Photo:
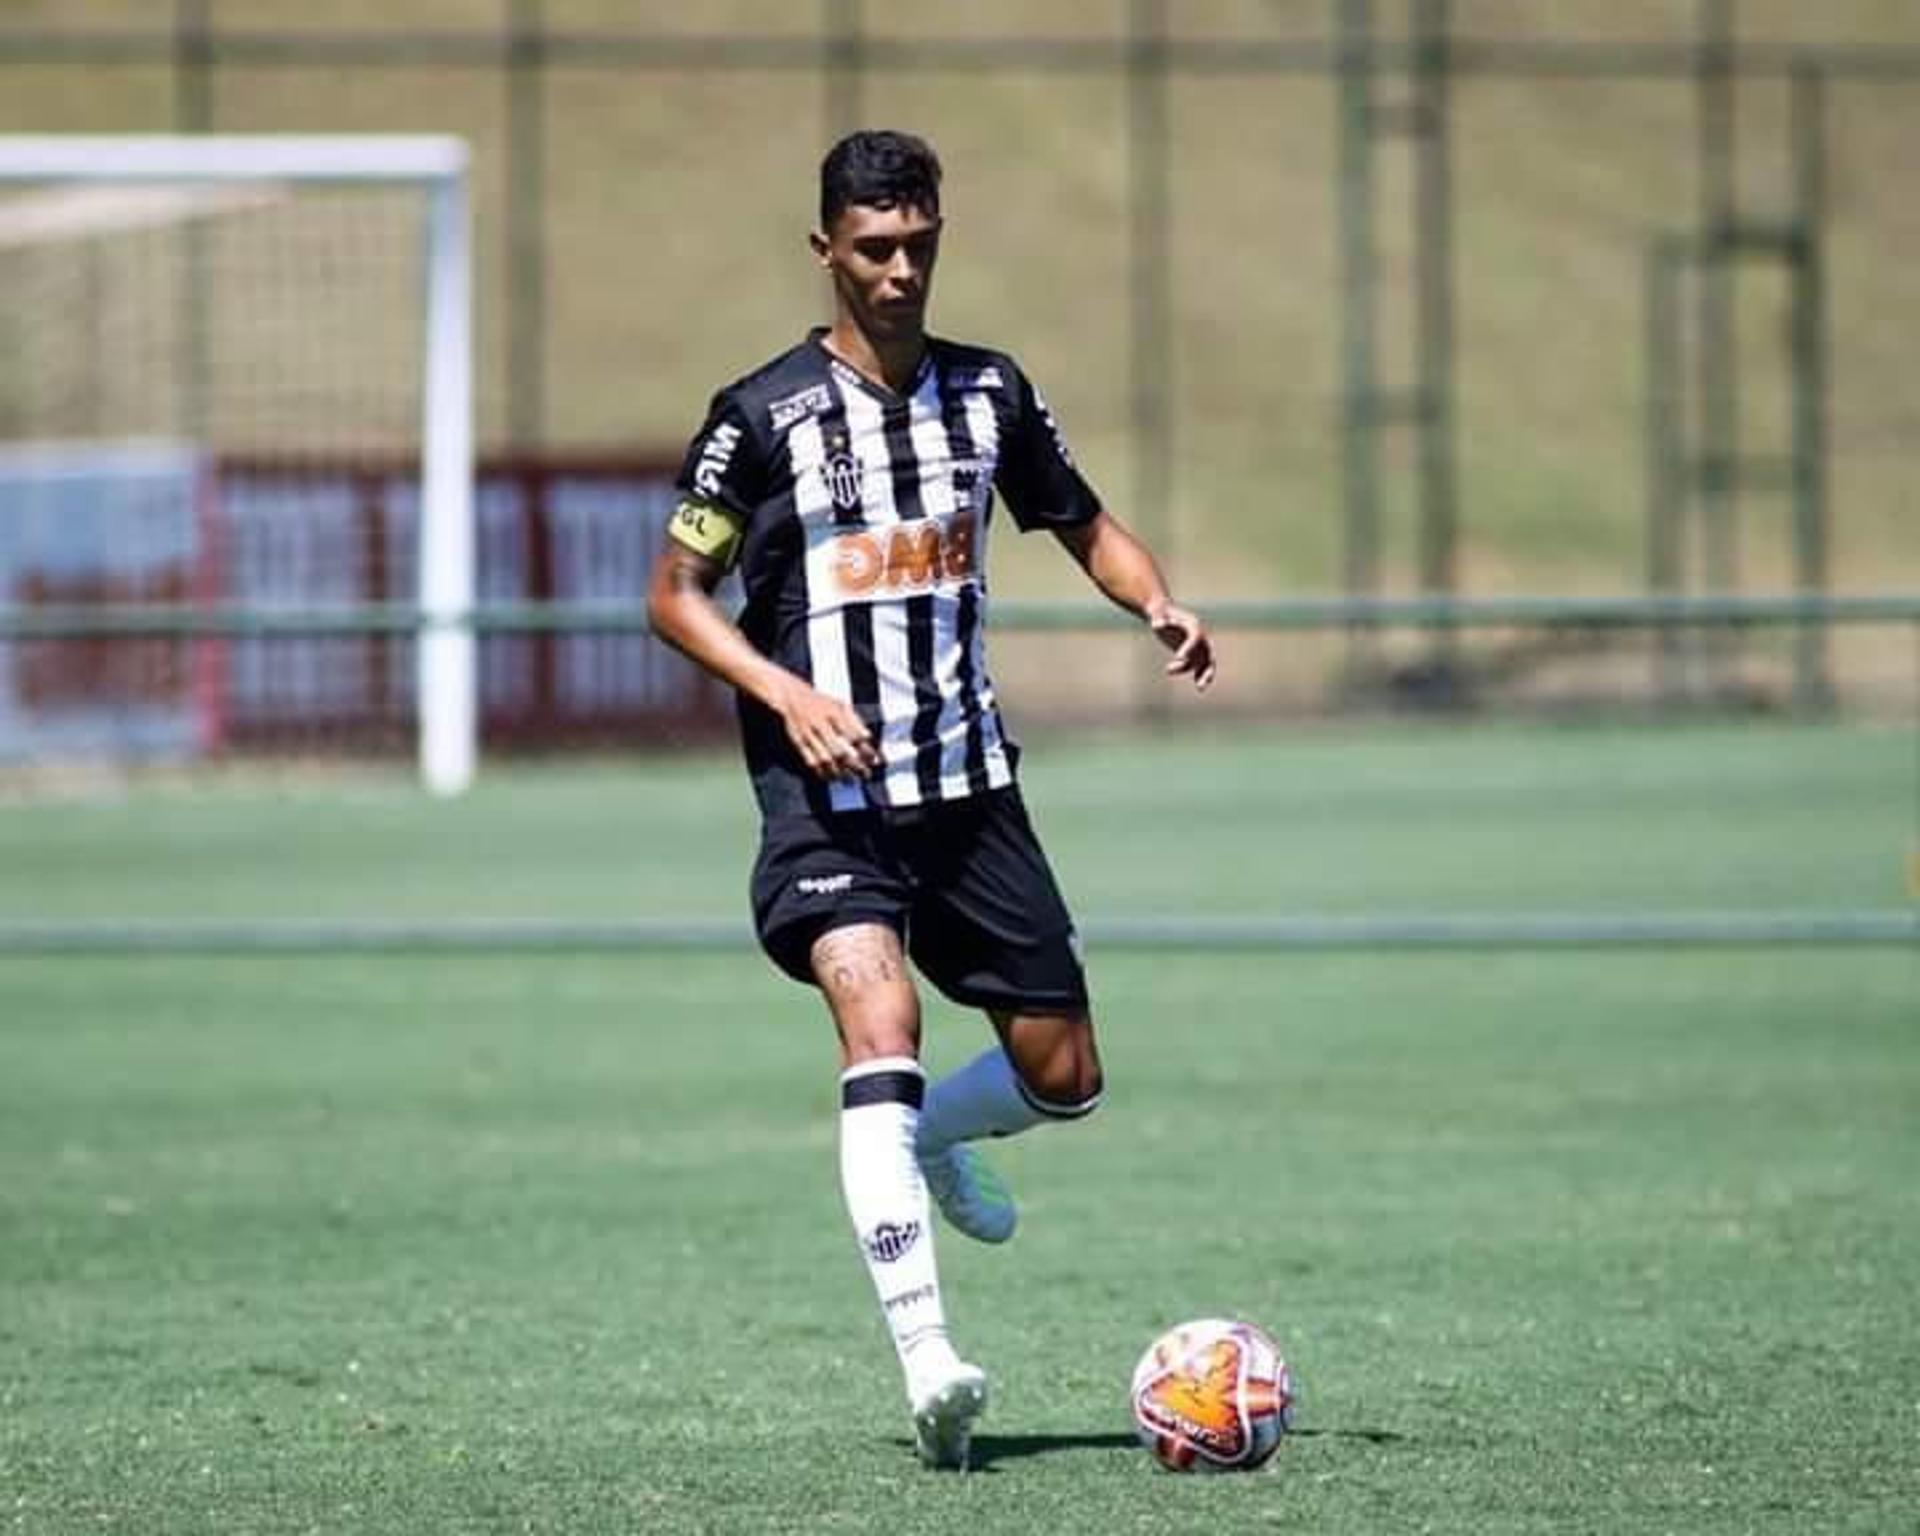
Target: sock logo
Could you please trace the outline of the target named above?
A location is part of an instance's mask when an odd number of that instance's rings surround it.
[[[924,1284],[885,1299],[883,1306],[888,1312],[909,1307],[915,1304],[934,1300],[937,1293],[934,1285]]]
[[[920,1236],[921,1225],[917,1220],[903,1223],[882,1222],[861,1239],[866,1251],[875,1263],[892,1264],[905,1255],[914,1245]]]

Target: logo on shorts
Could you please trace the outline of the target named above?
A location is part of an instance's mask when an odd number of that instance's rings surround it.
[[[854,877],[850,872],[826,876],[809,876],[800,878],[796,883],[796,888],[800,893],[810,895],[829,895],[847,891],[853,883]]]
[[[869,1255],[876,1263],[889,1264],[896,1262],[912,1248],[920,1236],[921,1226],[916,1220],[903,1223],[883,1222],[864,1236],[863,1243]]]

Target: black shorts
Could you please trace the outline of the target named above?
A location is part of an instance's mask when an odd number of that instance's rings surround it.
[[[895,929],[916,966],[947,997],[966,1006],[1029,1011],[1075,1010],[1086,1006],[1087,992],[1072,921],[1015,787],[910,811],[849,813],[822,820],[804,816],[766,820],[752,881],[752,903],[759,942],[779,967],[798,981],[814,982],[809,956],[815,939],[831,929],[872,921]]]

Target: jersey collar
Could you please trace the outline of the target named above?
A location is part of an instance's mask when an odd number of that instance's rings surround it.
[[[831,375],[844,385],[859,388],[884,404],[900,404],[913,398],[924,385],[933,368],[933,344],[929,337],[922,356],[906,388],[898,393],[884,383],[871,379],[829,349],[825,342],[827,327],[815,327],[808,334],[808,341],[824,358]]]

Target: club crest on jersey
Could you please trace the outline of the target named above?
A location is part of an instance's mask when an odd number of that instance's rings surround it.
[[[847,512],[857,511],[862,505],[863,466],[844,445],[827,458],[822,469],[832,504],[836,509]]]

